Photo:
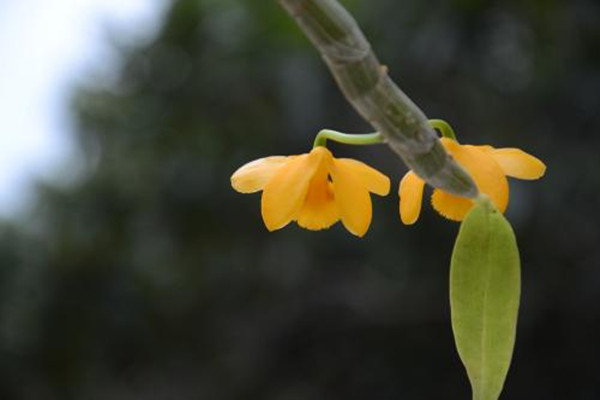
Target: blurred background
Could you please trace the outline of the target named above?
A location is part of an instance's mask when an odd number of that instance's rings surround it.
[[[355,149],[333,144],[335,155],[360,158],[389,175],[394,183],[391,196],[374,199],[374,221],[365,239],[356,239],[339,226],[315,234],[293,226],[268,234],[261,220],[259,195],[239,195],[229,187],[230,174],[245,162],[267,155],[306,153],[316,132],[325,127],[351,132],[370,131],[340,94],[321,60],[276,1],[210,0],[1,0],[0,5],[0,399],[196,399],[235,400],[416,399],[467,399],[471,390],[454,347],[449,319],[448,264],[458,225],[439,217],[426,202],[419,223],[407,228],[399,222],[395,189],[406,168],[386,146]],[[597,1],[345,0],[400,87],[432,118],[448,119],[463,142],[522,148],[547,162],[547,175],[538,182],[512,181],[508,216],[515,228],[521,250],[523,286],[516,350],[503,399],[600,399],[600,5]]]

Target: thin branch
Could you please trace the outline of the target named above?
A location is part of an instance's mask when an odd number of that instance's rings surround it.
[[[353,18],[336,0],[278,0],[281,4],[297,22],[304,33],[319,51],[345,96],[361,116],[383,135],[387,143],[404,161],[414,172],[433,186],[457,195],[474,198],[478,193],[477,188],[470,177],[445,151],[423,112],[406,96],[388,76],[386,67],[380,64],[369,43]]]

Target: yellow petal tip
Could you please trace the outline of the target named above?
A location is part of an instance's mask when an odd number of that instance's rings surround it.
[[[409,218],[402,215],[404,214],[400,213],[400,218],[402,223],[407,226],[414,225],[418,219],[418,217],[415,217]]]

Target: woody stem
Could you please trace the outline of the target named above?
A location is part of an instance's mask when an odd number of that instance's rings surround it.
[[[351,103],[359,114],[374,127],[375,131],[380,132],[386,142],[404,161],[413,171],[431,185],[453,194],[473,198],[479,193],[472,179],[445,151],[422,111],[398,87],[388,76],[386,67],[380,64],[369,43],[353,18],[336,0],[279,0],[280,3],[294,19],[322,56],[347,100]]]

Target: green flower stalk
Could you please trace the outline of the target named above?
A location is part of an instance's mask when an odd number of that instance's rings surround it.
[[[328,129],[324,129],[318,133],[315,139],[313,147],[326,146],[326,141],[331,140],[339,143],[351,145],[367,145],[384,143],[384,138],[380,133],[356,134],[347,134]]]

